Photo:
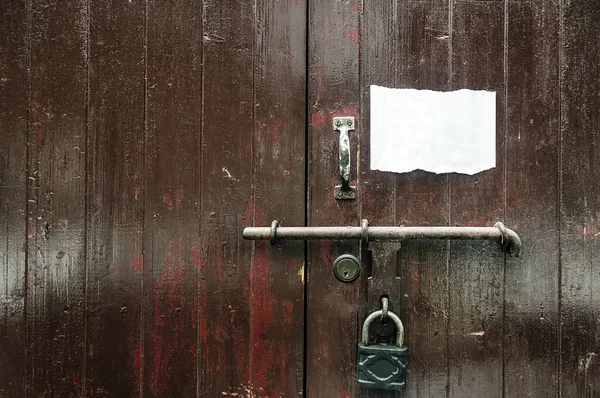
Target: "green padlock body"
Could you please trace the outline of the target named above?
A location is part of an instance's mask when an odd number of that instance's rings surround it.
[[[366,346],[359,343],[357,352],[358,362],[357,370],[358,374],[358,385],[363,388],[393,390],[401,390],[405,388],[406,384],[406,369],[408,362],[408,348],[405,346],[400,348],[394,345],[388,344],[375,344]]]

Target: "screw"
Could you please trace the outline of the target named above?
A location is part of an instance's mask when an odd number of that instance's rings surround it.
[[[341,126],[341,121],[340,120],[337,120],[336,119],[335,124],[337,127]]]
[[[347,123],[347,124],[350,128],[352,125],[352,120],[348,120]]]

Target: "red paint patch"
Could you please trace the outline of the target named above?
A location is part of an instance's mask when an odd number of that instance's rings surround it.
[[[152,350],[152,360],[150,376],[150,389],[153,395],[162,395],[166,388],[168,373],[172,365],[174,355],[190,347],[181,338],[186,331],[185,317],[181,315],[181,309],[185,301],[185,294],[182,284],[184,279],[183,266],[183,258],[184,248],[181,240],[173,240],[164,242],[165,254],[163,262],[163,272],[158,277],[155,284],[154,323],[151,336]]]
[[[326,116],[320,111],[321,112],[314,113],[312,114],[311,119],[311,125],[317,130],[321,130],[324,128],[326,121]]]
[[[598,234],[598,230],[596,226],[591,224],[584,227],[583,228],[583,234],[586,235],[592,235],[594,236]]]
[[[226,338],[226,334],[221,324],[216,324],[214,331],[214,336],[217,341],[224,341]]]
[[[288,271],[292,272],[297,270],[298,269],[297,264],[297,262],[295,258],[290,258],[288,266]]]
[[[135,192],[134,194],[135,200],[138,200],[139,198],[140,192],[140,188],[138,187],[135,188]]]
[[[273,129],[268,130],[268,133],[271,137],[274,144],[275,144],[279,143],[280,137],[280,131],[281,123],[279,122],[275,122]]]
[[[193,263],[195,268],[199,268],[200,264],[200,250],[199,245],[197,241],[194,242],[193,251]]]
[[[133,269],[137,272],[142,272],[143,268],[143,258],[141,254],[140,250],[138,250],[138,238],[134,236],[134,252],[133,265]]]
[[[350,116],[354,117],[356,121],[355,125],[359,125],[357,120],[359,116],[358,111],[358,107],[354,105],[347,105],[338,110],[333,112],[333,117]]]
[[[285,310],[283,318],[283,324],[286,325],[291,325],[292,323],[293,308],[294,306],[293,302],[287,300],[284,302],[285,306]]]
[[[194,298],[192,311],[191,318],[191,323],[193,327],[196,327],[197,326],[197,322],[198,316],[197,318],[198,312],[198,307],[199,309],[198,302],[198,298],[196,295]]]
[[[320,250],[321,258],[324,264],[329,264],[331,260],[332,255],[331,254],[332,241],[325,240],[320,242]]]
[[[355,6],[352,10],[353,12],[358,13],[360,12],[360,4],[358,1]]]
[[[171,195],[169,194],[165,194],[163,198],[164,203],[168,206],[166,207],[172,208],[174,204],[174,201]]]
[[[141,380],[141,348],[140,344],[137,344],[134,349],[134,372],[137,384],[138,385],[140,384]]]
[[[199,326],[200,330],[200,338],[203,344],[207,344],[208,332],[207,321],[205,315],[201,313],[200,318]]]
[[[137,272],[141,272],[143,269],[143,262],[142,258],[137,254],[139,253],[135,253],[134,256],[134,270]]]
[[[269,284],[270,264],[266,251],[266,244],[263,242],[257,243],[255,247],[255,252],[253,264],[251,271],[252,288],[251,293],[251,299],[253,312],[252,325],[252,339],[254,346],[252,352],[252,376],[255,387],[264,389],[270,386],[270,380],[273,368],[279,366],[278,361],[275,357],[273,352],[273,348],[269,340],[264,338],[274,318],[272,305],[274,300]]]
[[[351,397],[351,393],[343,388],[339,390],[339,398],[349,398]]]
[[[359,46],[360,44],[360,36],[359,27],[357,26],[350,26],[347,30],[343,32],[342,36],[351,40],[355,46]]]
[[[64,231],[68,229],[69,221],[65,219],[60,219],[58,225],[59,223],[60,228]]]
[[[412,280],[410,284],[409,283],[409,288],[416,287],[418,287],[417,288],[422,286],[422,281],[420,275],[415,271],[413,271],[412,276]]]

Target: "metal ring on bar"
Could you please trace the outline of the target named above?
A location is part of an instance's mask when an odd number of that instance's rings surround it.
[[[271,245],[276,245],[277,241],[277,229],[279,226],[279,224],[277,220],[273,220],[275,221],[272,221],[270,233],[270,241]]]
[[[501,235],[501,245],[504,247],[509,243],[507,227],[506,229],[505,225],[501,222],[497,222],[494,226],[495,227],[500,231]]]
[[[368,244],[368,221],[367,219],[363,219],[361,222],[361,226],[362,238],[361,236],[362,241],[365,245]]]

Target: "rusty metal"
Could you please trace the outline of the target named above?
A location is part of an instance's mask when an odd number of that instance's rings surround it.
[[[256,240],[269,239],[272,243],[281,240],[345,240],[394,241],[424,239],[478,240],[490,240],[499,242],[504,250],[512,256],[519,256],[521,249],[521,241],[518,235],[512,230],[505,227],[503,223],[499,222],[492,227],[420,227],[386,226],[370,227],[364,223],[359,227],[348,226],[330,227],[279,227],[274,223],[270,227],[246,227],[243,232],[243,238],[250,240]]]

